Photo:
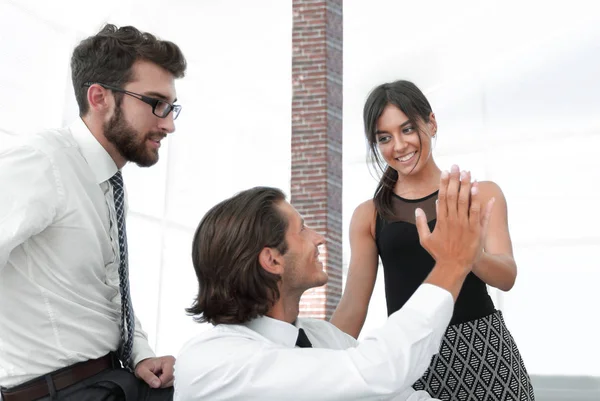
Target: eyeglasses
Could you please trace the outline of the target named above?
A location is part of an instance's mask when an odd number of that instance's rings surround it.
[[[163,100],[150,97],[139,94],[132,92],[116,87],[97,82],[86,82],[82,85],[85,87],[89,87],[94,84],[97,84],[107,89],[117,92],[123,93],[142,101],[147,104],[152,106],[152,110],[153,114],[160,118],[166,118],[172,110],[173,112],[173,120],[177,119],[182,107],[181,105],[174,105],[167,102]]]

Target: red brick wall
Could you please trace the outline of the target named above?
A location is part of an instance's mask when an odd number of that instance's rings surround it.
[[[317,1],[303,0],[293,0],[293,56],[292,65],[293,93],[292,116],[292,157],[291,202],[303,216],[307,224],[326,236],[326,244],[322,252],[325,268],[329,275],[329,282],[326,286],[308,291],[301,300],[300,315],[324,319],[329,319],[339,301],[342,290],[342,75],[342,0]]]

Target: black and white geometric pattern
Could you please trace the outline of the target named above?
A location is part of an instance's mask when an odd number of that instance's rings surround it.
[[[125,367],[133,370],[131,355],[132,357],[133,338],[135,327],[135,321],[130,293],[128,270],[128,255],[125,218],[124,213],[124,186],[121,171],[118,171],[109,181],[112,186],[116,212],[120,255],[119,273],[121,300],[121,314],[122,318],[121,325],[121,344],[119,350],[119,358]]]
[[[423,376],[413,385],[414,389],[427,391],[430,395],[443,401],[449,400],[456,401],[534,401],[534,392],[530,379],[514,341],[504,322],[501,311],[497,311],[491,315],[471,321],[451,326],[447,329],[441,345],[440,353],[434,356],[429,367]]]

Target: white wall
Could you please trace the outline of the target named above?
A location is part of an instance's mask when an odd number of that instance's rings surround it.
[[[135,26],[178,44],[186,56],[189,65],[186,78],[177,82],[178,98],[183,107],[175,134],[171,135],[162,149],[160,162],[149,170],[127,165],[124,173],[129,193],[130,209],[128,220],[131,277],[134,306],[158,354],[175,354],[194,331],[204,329],[185,314],[184,308],[189,307],[198,289],[191,261],[191,242],[194,231],[203,214],[217,202],[241,190],[257,185],[277,185],[289,194],[291,159],[291,43],[292,18],[291,1],[263,0],[248,2],[243,0],[211,1],[106,0],[102,2],[63,0],[48,2],[44,0],[0,0],[0,147],[6,146],[12,136],[46,127],[57,127],[68,123],[78,115],[70,80],[69,61],[73,47],[82,39],[98,31],[105,22]]]
[[[365,164],[366,147],[362,126],[362,108],[368,92],[380,83],[397,79],[410,79],[423,90],[432,104],[439,126],[438,139],[434,155],[441,168],[448,168],[454,163],[472,171],[478,180],[493,180],[502,187],[508,202],[510,228],[519,272],[515,287],[508,293],[493,292],[493,296],[518,344],[529,372],[534,375],[586,375],[600,377],[598,338],[600,295],[600,236],[597,230],[600,220],[597,210],[600,176],[600,13],[596,2],[498,1],[462,0],[449,2],[443,1],[345,0],[344,9],[344,233],[355,206],[372,196],[376,184]],[[380,325],[386,317],[381,269],[363,335]],[[349,259],[349,245],[345,236],[344,253],[345,267]]]

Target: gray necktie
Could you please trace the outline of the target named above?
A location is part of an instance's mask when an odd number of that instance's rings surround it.
[[[119,357],[126,368],[133,369],[131,357],[132,353],[133,339],[135,328],[135,322],[130,292],[128,272],[128,256],[125,219],[124,212],[124,186],[121,171],[119,171],[108,181],[112,184],[117,219],[119,246],[120,256],[119,273],[121,300],[121,310],[122,314],[121,327],[121,344],[118,351]]]

